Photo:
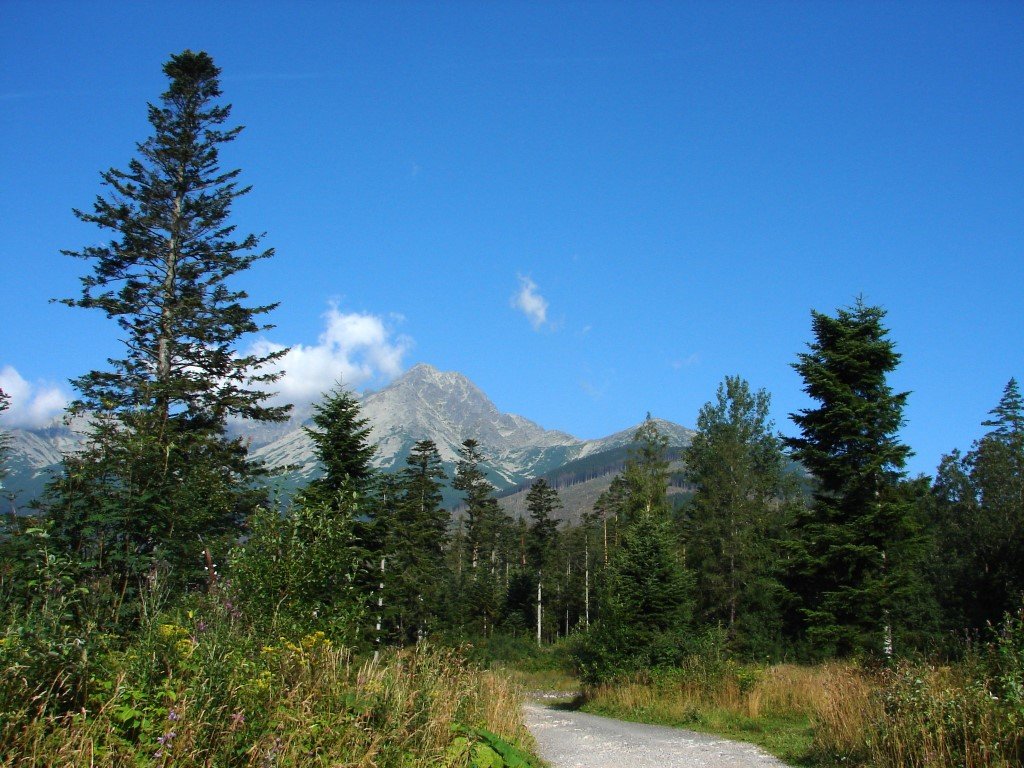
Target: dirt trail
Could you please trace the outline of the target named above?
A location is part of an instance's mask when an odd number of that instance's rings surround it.
[[[627,722],[573,711],[555,710],[535,703],[525,705],[526,723],[537,741],[539,754],[554,768],[784,768],[785,764],[752,745],[728,740],[719,737],[673,728]]]

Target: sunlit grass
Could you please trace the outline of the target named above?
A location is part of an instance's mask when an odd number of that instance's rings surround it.
[[[678,675],[630,680],[586,689],[583,709],[588,712],[638,721],[681,727],[755,744],[793,765],[812,765],[812,715],[819,696],[814,671],[791,664],[766,668],[733,668],[738,674],[724,675],[715,682],[708,680],[688,680]]]
[[[523,723],[521,688],[507,676],[469,663],[458,650],[426,646],[382,652],[379,659],[360,657],[318,632],[296,638],[260,636],[211,601],[197,610],[160,616],[135,639],[92,665],[85,704],[72,710],[48,705],[45,687],[27,701],[10,697],[0,702],[0,766],[260,766],[362,766],[412,768],[468,766],[482,752],[491,755],[489,744],[532,746],[532,740]],[[15,659],[15,635],[8,633],[0,659]]]

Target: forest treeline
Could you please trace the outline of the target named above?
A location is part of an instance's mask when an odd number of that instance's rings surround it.
[[[218,150],[241,130],[225,127],[231,108],[220,105],[219,72],[207,55],[186,51],[167,62],[169,89],[148,112],[153,131],[126,169],[103,172],[104,194],[78,216],[111,239],[67,254],[87,264],[80,295],[63,300],[67,305],[102,312],[119,326],[124,356],[77,378],[73,412],[87,414],[91,430],[84,451],[66,457],[33,518],[7,520],[0,541],[0,603],[6,629],[0,645],[0,708],[7,717],[0,739],[10,749],[39,718],[85,712],[112,683],[96,665],[147,666],[136,699],[118,698],[123,741],[151,735],[161,755],[175,730],[153,724],[177,712],[171,671],[189,663],[210,623],[246,627],[250,679],[284,654],[294,665],[342,646],[360,653],[510,635],[546,645],[564,637],[583,680],[596,683],[642,669],[670,667],[710,644],[743,660],[889,659],[924,652],[954,657],[1020,607],[1024,583],[1024,402],[1013,378],[995,401],[984,438],[944,458],[934,478],[906,476],[908,447],[899,438],[908,393],[894,392],[888,380],[901,359],[879,308],[860,300],[831,314],[812,311],[810,341],[794,362],[813,405],[792,415],[795,436],[782,438],[769,418],[770,395],[737,376],[727,376],[697,416],[696,435],[681,457],[693,495],[679,506],[669,503],[669,446],[650,418],[639,428],[623,470],[577,526],[557,523],[558,490],[539,478],[526,495],[527,518],[514,520],[503,512],[482,470],[486,455],[474,439],[464,441],[453,478],[446,478],[435,444],[419,441],[397,474],[374,472],[368,426],[352,393],[339,384],[317,403],[308,431],[323,472],[284,507],[267,497],[264,468],[225,430],[229,420],[282,421],[289,408],[269,405],[279,351],[260,357],[239,354],[239,339],[264,327],[272,306],[251,306],[234,280],[255,262],[273,255],[255,235],[238,236],[229,218],[232,202],[249,190],[219,165]],[[448,482],[463,497],[463,512],[454,522],[442,505],[441,488]],[[255,715],[213,708],[232,734]],[[138,655],[141,636],[153,652]]]

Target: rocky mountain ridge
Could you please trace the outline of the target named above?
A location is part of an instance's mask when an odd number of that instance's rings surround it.
[[[378,446],[376,465],[385,471],[400,470],[415,441],[433,439],[450,475],[454,470],[460,444],[469,437],[477,440],[488,460],[485,470],[499,491],[510,491],[540,475],[551,472],[566,464],[630,444],[635,426],[598,440],[582,440],[558,430],[548,430],[521,416],[501,412],[485,394],[465,376],[456,372],[442,372],[427,364],[417,364],[382,390],[367,393],[360,398],[362,414],[371,423],[371,441]],[[59,464],[61,456],[81,445],[84,423],[68,425],[60,417],[45,428],[34,430],[11,430],[12,448],[11,472],[6,482],[7,489],[21,491],[22,503],[28,497],[37,495],[50,471]],[[293,487],[307,482],[319,472],[310,440],[302,428],[311,413],[307,406],[283,425],[232,425],[232,431],[250,440],[250,454],[274,468],[290,467],[283,485]],[[675,447],[687,444],[694,432],[676,424],[658,419],[657,424]]]

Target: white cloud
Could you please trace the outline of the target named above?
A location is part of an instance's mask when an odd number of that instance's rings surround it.
[[[671,367],[675,370],[680,370],[687,367],[698,365],[701,361],[700,354],[695,352],[684,358],[680,359],[676,359],[671,362]]]
[[[408,336],[395,334],[384,318],[370,314],[341,312],[335,304],[323,316],[326,325],[316,345],[295,344],[274,367],[285,372],[284,376],[270,386],[277,394],[273,400],[278,403],[306,404],[319,400],[321,395],[340,381],[348,387],[357,388],[371,384],[384,384],[398,376],[403,370],[403,358],[412,346],[412,341]],[[250,354],[263,355],[284,349],[285,345],[264,339],[255,343],[250,350]],[[395,316],[391,321],[400,322],[402,318]]]
[[[537,286],[529,276],[519,275],[520,289],[512,298],[512,306],[520,310],[529,320],[535,331],[541,329],[547,322],[548,301],[537,292]]]
[[[65,410],[70,398],[60,387],[51,383],[39,381],[33,383],[24,379],[13,366],[7,365],[0,368],[0,388],[10,397],[10,407],[3,415],[4,426],[10,428],[32,428],[44,425]]]

